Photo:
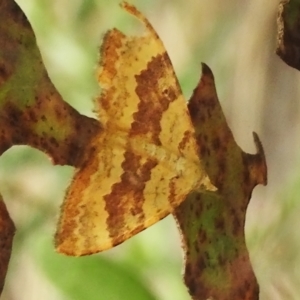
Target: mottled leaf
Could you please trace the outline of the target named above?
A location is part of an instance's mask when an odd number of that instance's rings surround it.
[[[33,31],[27,19],[14,0],[0,0],[0,155],[14,145],[29,145],[41,150],[49,155],[55,164],[68,164],[76,167],[92,135],[99,131],[100,127],[97,121],[81,115],[63,100],[49,79],[38,49]],[[1,243],[0,256],[0,289],[2,290],[8,263],[10,256],[14,231],[14,227],[1,197],[0,208],[0,239]]]
[[[196,130],[196,136],[199,147],[199,154],[204,161],[206,170],[213,184],[217,187],[218,191],[205,193],[193,192],[187,198],[176,210],[174,215],[178,222],[182,236],[185,254],[185,282],[193,299],[202,300],[208,299],[221,300],[250,300],[258,299],[259,288],[251,266],[245,240],[244,230],[246,210],[254,187],[258,184],[266,184],[267,178],[267,172],[263,149],[257,135],[254,132],[254,139],[258,153],[253,155],[244,153],[236,143],[228,126],[217,98],[213,75],[207,66],[203,64],[202,79],[193,94],[188,105],[192,120]]]
[[[284,0],[279,5],[277,21],[277,45],[276,52],[282,59],[285,62],[290,66],[299,70],[300,70],[300,0]]]
[[[76,166],[91,136],[100,129],[97,121],[81,115],[63,100],[49,78],[38,49],[33,31],[25,15],[13,0],[0,0],[0,7],[0,123],[0,155],[13,145],[29,145],[48,153],[55,164],[67,164]]]
[[[2,291],[4,284],[8,266],[12,248],[13,239],[15,231],[15,227],[13,222],[10,217],[7,210],[2,198],[0,194],[0,295]]]

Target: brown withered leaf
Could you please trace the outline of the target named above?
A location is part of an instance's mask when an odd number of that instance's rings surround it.
[[[65,200],[56,236],[57,251],[70,255],[85,255],[105,250],[117,245],[171,213],[186,197],[191,190],[201,188],[214,189],[203,169],[203,165],[198,156],[198,150],[189,113],[170,60],[161,41],[147,19],[133,6],[123,2],[124,8],[140,20],[147,30],[142,36],[128,36],[115,28],[105,35],[101,49],[102,59],[98,77],[103,92],[98,101],[99,116],[105,130],[92,140],[93,152],[87,154],[70,187]]]
[[[218,190],[214,192],[192,192],[187,198],[176,210],[174,215],[178,222],[184,246],[185,256],[185,282],[193,299],[202,300],[251,300],[258,299],[259,290],[257,282],[251,266],[245,242],[244,230],[246,210],[254,187],[258,184],[267,184],[267,169],[263,149],[257,135],[254,132],[254,139],[258,153],[254,155],[243,152],[234,140],[232,133],[227,124],[217,97],[213,76],[209,68],[203,64],[201,81],[195,90],[188,105],[192,120],[196,130],[196,136],[199,148],[199,155],[203,159],[207,173]]]
[[[30,145],[50,155],[55,164],[77,166],[81,157],[81,153],[89,143],[89,139],[100,129],[99,123],[95,120],[81,115],[63,100],[49,78],[38,49],[33,31],[25,15],[13,0],[0,0],[0,7],[0,132],[0,155],[13,145]]]
[[[290,66],[299,70],[300,70],[300,4],[299,0],[286,0],[281,2],[280,2],[278,10],[277,25],[277,43],[276,52],[282,59],[286,63]]]
[[[8,266],[12,249],[13,238],[14,236],[15,231],[15,227],[13,222],[10,217],[7,210],[2,198],[0,194],[0,294],[2,293]]]

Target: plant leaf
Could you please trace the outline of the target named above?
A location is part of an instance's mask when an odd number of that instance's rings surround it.
[[[38,49],[33,31],[24,13],[13,0],[0,0],[0,7],[0,137],[0,155],[14,145],[30,145],[50,155],[54,163],[63,165],[67,164],[76,166],[81,157],[90,138],[100,129],[99,122],[81,115],[68,104],[64,102],[49,78]],[[15,229],[1,197],[0,206],[0,238],[1,242],[0,265],[0,293],[2,290],[12,246],[12,241]]]
[[[300,70],[300,0],[285,0],[280,2],[278,11],[277,24],[277,43],[276,52],[281,58],[285,63],[294,68]]]
[[[3,201],[1,195],[0,196],[0,294],[2,293],[8,266],[12,249],[13,238],[15,232],[15,228],[14,224],[9,215],[4,202]]]
[[[253,134],[258,153],[254,155],[244,153],[236,143],[228,126],[217,98],[213,76],[209,68],[203,64],[201,81],[195,90],[188,105],[192,120],[196,130],[196,135],[199,147],[199,153],[204,161],[206,170],[212,182],[219,189],[214,192],[193,192],[187,198],[176,210],[174,215],[178,222],[182,236],[185,254],[185,281],[193,298],[198,300],[209,299],[223,300],[234,299],[253,300],[258,298],[258,285],[250,263],[249,257],[245,242],[244,230],[246,209],[249,202],[253,188],[258,184],[267,184],[267,169],[263,150],[257,135]]]
[[[0,155],[13,145],[29,145],[49,154],[55,164],[76,166],[90,138],[100,128],[99,123],[95,120],[81,115],[68,104],[64,102],[49,78],[38,49],[33,31],[25,15],[13,0],[1,0],[0,5],[0,119]]]

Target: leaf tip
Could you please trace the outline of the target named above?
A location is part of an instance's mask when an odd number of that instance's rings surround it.
[[[265,154],[262,144],[257,133],[255,132],[253,132],[253,137],[255,145],[257,150],[257,154],[255,154],[255,161],[256,171],[255,173],[257,181],[260,184],[267,185],[267,165],[266,161]]]
[[[201,64],[202,70],[202,75],[208,75],[212,77],[213,77],[213,74],[211,70],[208,65],[202,62]]]

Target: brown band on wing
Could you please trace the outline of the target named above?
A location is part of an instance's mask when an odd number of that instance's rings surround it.
[[[131,151],[126,151],[124,155],[125,161],[121,164],[124,171],[121,177],[121,182],[115,183],[112,187],[111,193],[103,197],[106,203],[105,207],[109,216],[106,222],[110,237],[114,240],[113,243],[116,243],[115,239],[117,239],[121,232],[128,231],[123,229],[126,228],[130,231],[133,229],[128,227],[131,222],[128,222],[128,217],[138,220],[138,223],[142,223],[144,219],[143,204],[145,199],[143,194],[146,182],[150,179],[151,171],[158,163],[156,159],[148,158],[144,162],[141,155],[136,154]]]
[[[172,86],[161,86],[164,85],[160,80],[166,78],[166,69],[165,65],[170,61],[166,53],[154,57],[148,64],[147,68],[138,75],[135,76],[137,84],[136,92],[140,100],[138,107],[138,111],[133,115],[134,121],[131,127],[130,136],[139,135],[145,135],[156,145],[162,145],[159,136],[162,129],[160,123],[162,115],[168,108],[170,103],[177,99],[179,95],[177,89]]]

